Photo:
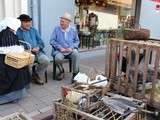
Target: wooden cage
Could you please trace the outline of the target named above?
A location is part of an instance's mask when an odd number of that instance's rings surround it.
[[[91,109],[101,97],[102,95],[103,89],[102,87],[98,87],[91,85],[86,87],[82,87],[86,85],[80,84],[75,83],[70,85],[64,86],[63,85],[61,90],[62,92],[62,100],[63,104],[65,104],[66,105],[77,109],[81,109],[83,111],[89,111],[90,107]],[[82,102],[86,100],[85,105],[81,106],[80,108],[79,104],[80,106],[80,100],[82,100]],[[78,100],[76,103],[74,99],[75,99],[78,98]]]
[[[54,114],[54,119],[57,120],[144,120],[145,116],[145,115],[139,110],[144,109],[145,105],[144,103],[138,100],[132,98],[132,99],[125,97],[125,99],[129,99],[132,100],[138,104],[138,108],[137,110],[126,115],[125,116],[116,112],[108,106],[103,103],[105,102],[100,101],[96,102],[96,104],[90,108],[90,111],[85,112],[67,105],[63,104],[63,102],[61,100],[57,101],[54,102],[55,111]],[[109,97],[118,96],[115,94],[110,93],[111,96]]]
[[[157,42],[149,41],[151,40],[145,41],[140,41],[136,40],[130,41],[111,38],[111,39],[108,40],[106,52],[106,71],[105,69],[106,76],[110,79],[111,87],[110,85],[111,90],[115,92],[115,93],[119,93],[126,96],[130,96],[135,98],[140,99],[146,100],[148,104],[154,107],[159,109],[160,107],[160,87],[159,72],[160,52],[160,44]]]

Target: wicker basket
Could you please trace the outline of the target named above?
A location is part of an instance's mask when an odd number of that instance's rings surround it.
[[[145,40],[145,41],[149,39],[150,37],[150,31],[147,29],[125,29],[124,32],[124,39],[129,40]]]
[[[34,56],[31,52],[31,45],[28,43],[24,41],[20,41],[20,44],[24,44],[23,45],[25,49],[27,45],[28,50],[25,51],[21,53],[15,53],[11,52],[6,54],[5,59],[5,64],[9,65],[9,66],[19,69],[24,67],[30,64],[34,63],[35,55]]]
[[[23,68],[23,67],[33,63],[34,61],[34,55],[28,52],[24,51],[23,53],[17,53],[19,54],[15,53],[7,53],[5,57],[5,63],[8,65],[18,69]]]

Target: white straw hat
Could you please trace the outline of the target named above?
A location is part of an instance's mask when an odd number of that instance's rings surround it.
[[[65,12],[63,16],[59,17],[65,19],[69,21],[72,21],[72,18],[70,14],[66,12]]]

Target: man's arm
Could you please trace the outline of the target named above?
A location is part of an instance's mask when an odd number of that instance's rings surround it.
[[[43,50],[44,46],[44,42],[43,42],[39,33],[35,28],[36,36],[36,38],[38,42],[38,44],[37,48],[39,48],[39,50]]]
[[[57,41],[57,39],[56,28],[55,28],[52,33],[50,40],[50,44],[54,49],[58,50],[62,48],[62,47]]]
[[[17,36],[19,40],[23,40],[24,41],[23,37],[19,29],[21,28],[19,28],[16,33]]]

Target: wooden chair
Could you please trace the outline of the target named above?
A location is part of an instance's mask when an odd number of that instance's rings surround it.
[[[53,80],[57,79],[56,78],[56,68],[58,67],[55,61],[55,57],[53,57]],[[72,72],[72,62],[71,58],[66,58],[62,61],[64,62],[68,62],[69,64],[69,72]],[[63,69],[64,71],[64,68]]]

